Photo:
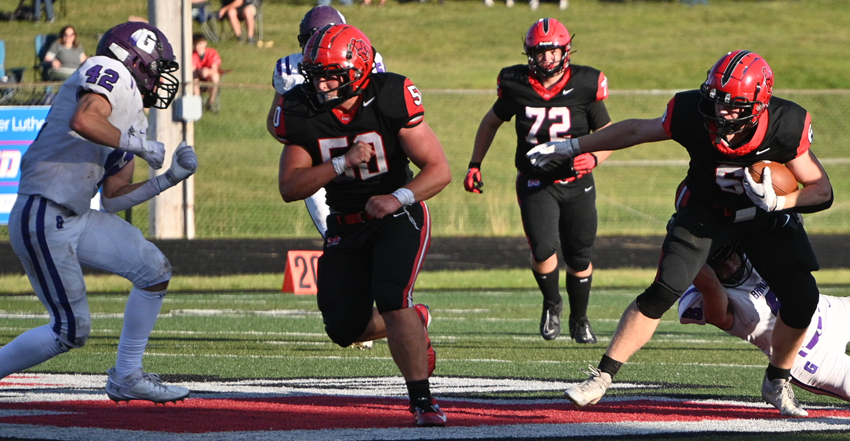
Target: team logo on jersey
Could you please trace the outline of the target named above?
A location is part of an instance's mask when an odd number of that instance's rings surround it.
[[[334,246],[339,244],[341,240],[340,236],[335,236],[333,237],[328,237],[327,240],[327,246],[329,247]]]
[[[539,187],[540,185],[540,180],[535,179],[531,179],[527,181],[527,186],[528,188]]]

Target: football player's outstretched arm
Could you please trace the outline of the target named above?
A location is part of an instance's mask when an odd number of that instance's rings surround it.
[[[713,270],[709,265],[704,264],[693,282],[694,286],[699,290],[703,298],[703,311],[706,321],[724,330],[730,330],[734,324],[734,315],[732,309],[732,305],[728,299],[728,294]]]
[[[552,141],[535,146],[526,155],[534,166],[542,167],[553,159],[567,159],[575,157],[583,153],[589,153],[607,150],[611,151],[623,149],[639,144],[670,139],[663,127],[663,118],[655,119],[634,119],[626,120],[613,124],[605,129],[577,138],[573,138],[562,141]]]
[[[431,128],[424,121],[417,126],[399,130],[399,137],[404,151],[408,157],[420,170],[412,180],[399,189],[389,195],[377,195],[370,198],[366,205],[366,212],[376,218],[381,218],[398,210],[400,207],[410,205],[418,201],[426,200],[437,194],[451,182],[451,172],[441,144]]]
[[[629,119],[608,126],[603,130],[599,130],[591,134],[578,138],[580,145],[581,153],[618,150],[649,142],[655,142],[670,139],[663,127],[662,118],[654,119]]]

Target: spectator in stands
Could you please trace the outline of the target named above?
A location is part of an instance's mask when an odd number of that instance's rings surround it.
[[[239,41],[244,41],[242,37],[241,20],[245,21],[247,29],[247,42],[252,45],[256,44],[256,40],[254,36],[255,24],[255,18],[257,11],[256,0],[222,0],[222,7],[219,11],[218,15],[219,19],[229,18],[234,34]]]
[[[217,103],[218,86],[221,78],[221,65],[222,61],[218,52],[214,49],[208,47],[208,42],[203,34],[197,33],[193,35],[193,82],[195,95],[200,96],[200,82],[210,82],[212,85],[209,90],[209,97],[206,103],[206,108],[214,113],[219,111]]]
[[[48,80],[55,81],[65,81],[87,58],[84,49],[78,42],[76,32],[73,26],[69,25],[62,28],[59,34],[59,38],[54,41],[46,53],[43,61],[50,64],[48,72]]]
[[[48,23],[53,23],[55,20],[55,16],[53,6],[53,0],[34,0],[34,13],[33,18],[34,22],[40,22],[41,16],[41,7],[43,2],[46,14],[46,18]]]

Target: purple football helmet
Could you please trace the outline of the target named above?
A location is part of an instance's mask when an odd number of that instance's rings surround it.
[[[179,65],[176,61],[171,45],[165,35],[155,27],[143,22],[128,22],[116,26],[107,31],[100,40],[96,51],[96,55],[109,57],[117,60],[124,64],[133,76],[142,95],[144,107],[152,107],[160,109],[166,109],[175,97],[179,87],[179,81],[172,73],[179,69]]]
[[[303,49],[310,37],[317,31],[328,25],[337,24],[346,24],[344,16],[337,10],[330,6],[317,6],[306,13],[300,24],[298,39],[300,47]]]

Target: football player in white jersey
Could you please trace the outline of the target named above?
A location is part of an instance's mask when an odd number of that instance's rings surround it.
[[[115,366],[108,370],[106,393],[114,401],[146,400],[158,403],[181,400],[190,395],[187,388],[164,385],[156,374],[143,372],[142,359],[148,339],[158,315],[172,272],[168,259],[133,226],[114,214],[143,202],[191,176],[198,166],[193,148],[183,143],[174,152],[169,170],[145,182],[131,183],[136,156],[146,161],[154,170],[163,167],[165,149],[163,143],[146,140],[148,123],[143,109],[150,107],[166,109],[177,93],[179,83],[173,74],[178,68],[171,46],[162,31],[144,22],[128,22],[109,29],[101,38],[95,56],[90,58],[62,85],[38,136],[23,156],[18,196],[9,218],[10,242],[21,261],[35,292],[48,311],[50,323],[27,331],[0,348],[0,378],[42,363],[59,354],[84,346],[91,330],[91,319],[81,265],[121,275],[133,283],[125,310]],[[103,211],[90,209],[91,199],[101,190]]]
[[[704,266],[691,286],[680,299],[678,309],[680,322],[684,324],[712,324],[730,334],[756,345],[769,357],[772,352],[771,339],[780,303],[769,286],[753,267],[736,242],[730,242],[714,254]],[[834,297],[821,294],[816,312],[807,331],[803,345],[798,352],[791,371],[793,384],[811,392],[850,401],[850,358],[845,351],[850,339],[850,297]],[[791,403],[799,409],[780,407],[783,415],[805,416],[806,412],[800,408],[795,397]]]
[[[267,127],[270,134],[276,138],[274,125],[275,113],[281,97],[285,92],[304,83],[304,77],[300,71],[303,53],[297,52],[278,60],[273,75],[273,84],[275,91],[274,99],[267,118]],[[346,23],[344,16],[337,10],[330,6],[317,6],[307,12],[300,23],[298,41],[302,50],[309,39],[315,32],[327,25]],[[325,191],[322,187],[316,194],[304,199],[313,222],[324,239],[327,228],[327,217],[330,213],[325,198]],[[372,72],[377,73],[386,71],[381,55],[377,51],[374,55],[375,61]]]

